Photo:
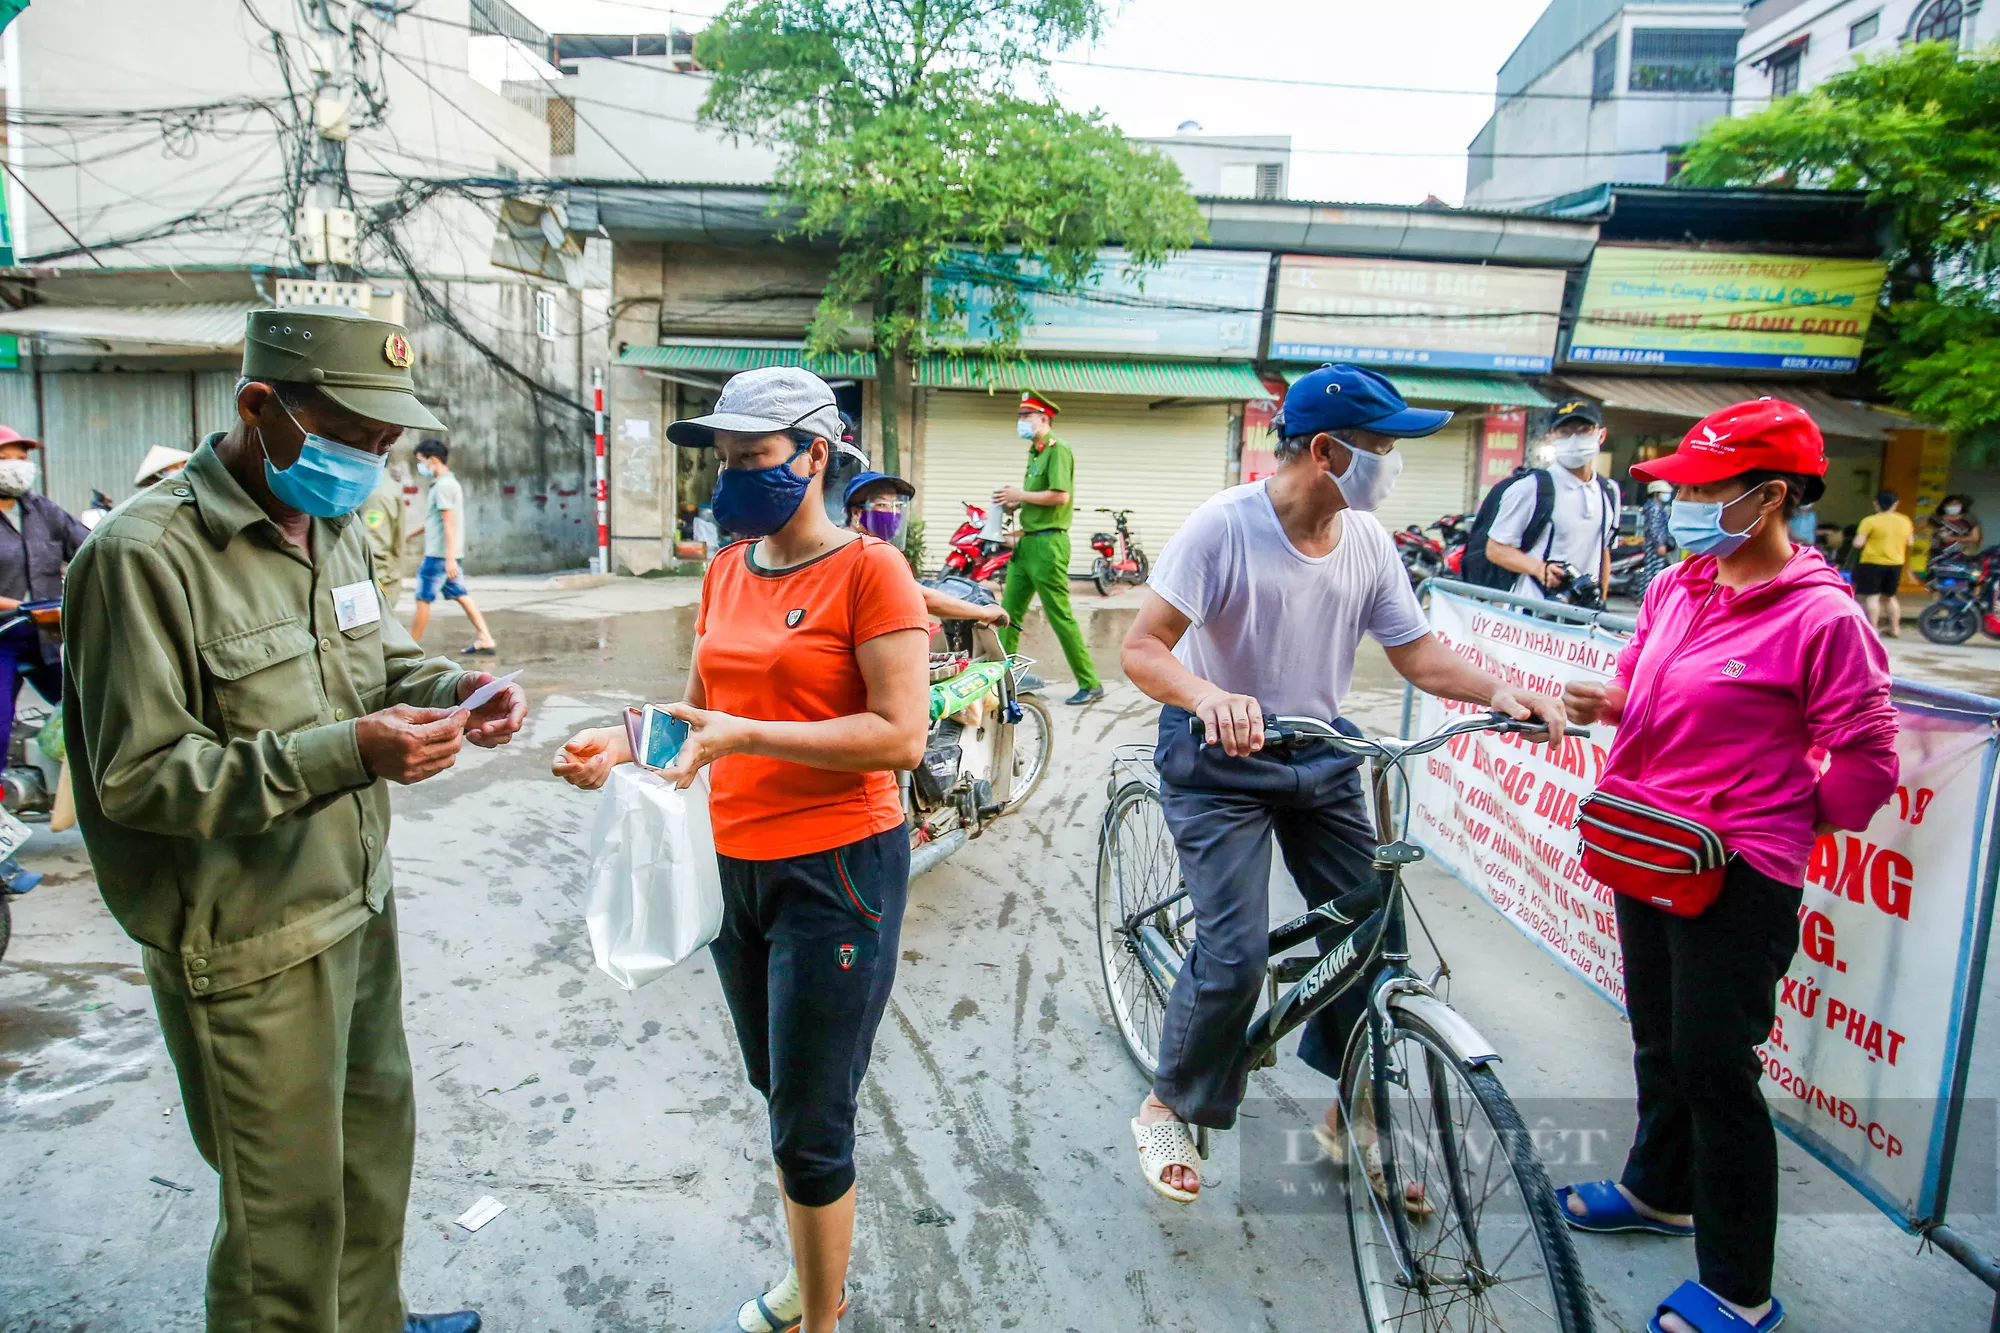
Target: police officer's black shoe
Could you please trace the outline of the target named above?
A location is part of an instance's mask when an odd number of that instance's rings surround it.
[[[1105,691],[1101,685],[1087,688],[1080,688],[1064,702],[1068,705],[1075,706],[1085,705],[1102,700],[1105,696]]]
[[[407,1314],[404,1333],[480,1333],[482,1323],[480,1315],[476,1311],[466,1310],[457,1312],[434,1314]]]

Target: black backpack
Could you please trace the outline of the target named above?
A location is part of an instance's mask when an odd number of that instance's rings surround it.
[[[1522,538],[1521,549],[1527,550],[1548,528],[1554,508],[1554,480],[1546,471],[1522,465],[1493,487],[1482,500],[1468,534],[1459,577],[1460,581],[1501,591],[1513,587],[1519,575],[1490,561],[1485,554],[1489,536],[1505,494],[1511,487],[1530,477],[1534,479],[1536,495],[1531,516]]]
[[[1485,554],[1491,528],[1496,518],[1505,492],[1525,478],[1532,477],[1537,490],[1529,522],[1524,529],[1519,549],[1528,551],[1547,534],[1553,513],[1555,498],[1555,482],[1548,470],[1522,466],[1493,487],[1482,501],[1468,535],[1459,578],[1463,582],[1498,590],[1511,589],[1519,575],[1490,561]],[[1611,532],[1616,533],[1618,496],[1614,483],[1604,477],[1595,479],[1611,522]]]

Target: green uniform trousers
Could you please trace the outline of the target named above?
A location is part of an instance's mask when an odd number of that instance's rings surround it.
[[[319,954],[271,976],[208,998],[192,997],[154,980],[156,1005],[197,1148],[221,1178],[220,1216],[210,1255],[207,1289],[208,1333],[401,1333],[405,1322],[399,1272],[414,1150],[414,1092],[401,1011],[400,965],[393,894],[381,913]]]
[[[999,632],[1003,646],[1010,654],[1017,650],[1023,619],[1035,594],[1040,593],[1043,610],[1080,689],[1094,689],[1101,683],[1071,606],[1068,568],[1071,550],[1069,534],[1060,528],[1023,533],[1008,566],[1001,604],[1012,624]]]

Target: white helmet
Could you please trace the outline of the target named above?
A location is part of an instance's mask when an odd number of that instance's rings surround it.
[[[1647,494],[1665,499],[1672,496],[1673,488],[1671,484],[1663,480],[1653,480],[1647,484]]]

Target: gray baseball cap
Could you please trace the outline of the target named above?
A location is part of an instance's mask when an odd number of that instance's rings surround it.
[[[701,417],[672,423],[665,431],[670,442],[687,447],[713,447],[715,430],[757,435],[797,429],[839,445],[843,426],[834,392],[822,378],[798,367],[769,367],[736,374],[724,385],[714,412]]]

